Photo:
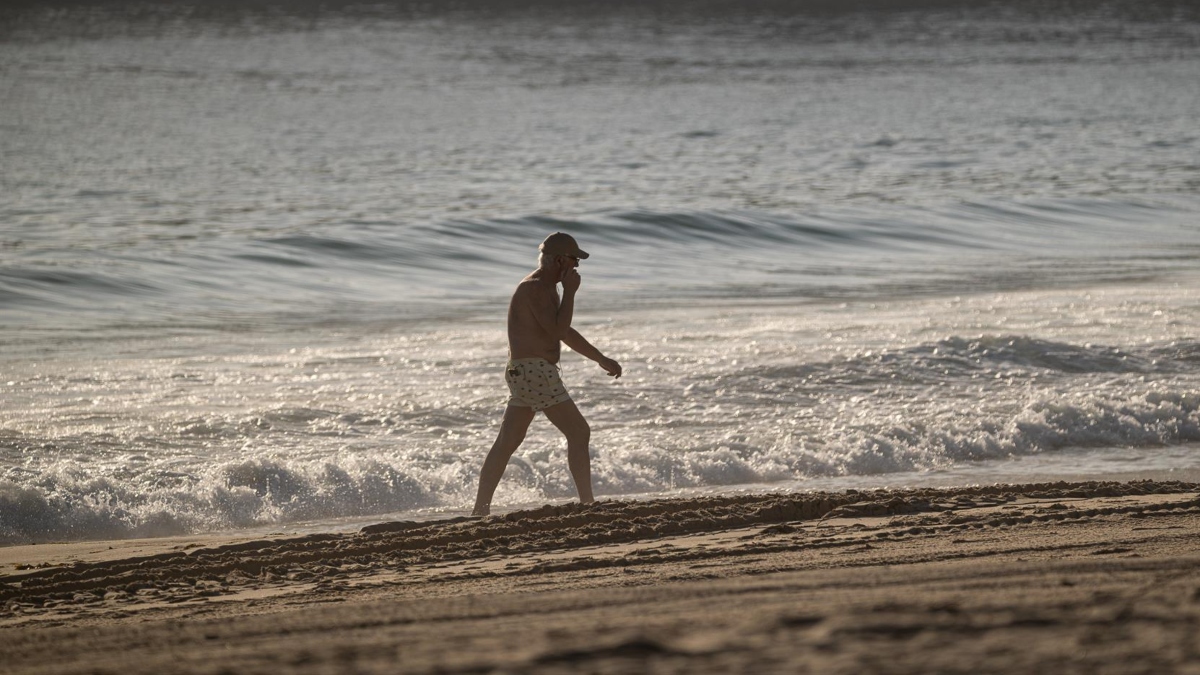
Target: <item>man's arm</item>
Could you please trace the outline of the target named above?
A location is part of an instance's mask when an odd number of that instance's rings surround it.
[[[543,331],[552,338],[558,340],[565,340],[567,334],[571,329],[575,293],[574,289],[564,291],[563,297],[560,303],[554,291],[536,287],[529,300],[533,316]]]
[[[575,352],[598,363],[609,375],[618,378],[622,375],[622,368],[618,362],[603,355],[596,347],[591,344],[575,329],[569,328],[562,341]]]

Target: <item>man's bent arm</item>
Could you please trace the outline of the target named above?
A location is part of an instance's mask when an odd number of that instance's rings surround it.
[[[570,334],[575,332],[571,325],[573,318],[573,313],[575,294],[575,289],[564,288],[563,296],[558,308],[556,319],[556,326],[559,331],[558,335],[560,339],[565,341]]]
[[[541,328],[554,339],[565,341],[568,333],[572,331],[571,324],[573,318],[574,292],[564,292],[561,302],[557,302],[557,298],[552,291],[543,291],[538,293],[531,299],[534,316]]]

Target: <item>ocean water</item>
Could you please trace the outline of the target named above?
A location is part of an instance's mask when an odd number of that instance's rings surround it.
[[[772,489],[791,490],[1193,471],[1200,467],[1200,130],[1200,14],[1187,2],[1039,3],[500,3],[347,5],[280,3],[38,3],[0,9],[0,544],[260,528],[336,527],[366,519],[428,517],[465,511],[507,397],[503,382],[505,302],[549,231],[570,231],[593,256],[584,263],[575,326],[627,370],[616,383],[577,354],[564,355],[564,378],[593,427],[593,478],[600,498]],[[573,497],[560,438],[542,420],[513,460],[495,498],[498,511]]]

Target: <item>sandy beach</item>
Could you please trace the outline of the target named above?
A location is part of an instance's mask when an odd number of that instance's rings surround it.
[[[203,537],[11,547],[0,551],[0,671],[8,673],[480,673],[485,672],[1200,673],[1200,484],[1164,481],[1069,483],[717,497],[552,506],[477,520],[381,523],[353,533],[270,540]]]

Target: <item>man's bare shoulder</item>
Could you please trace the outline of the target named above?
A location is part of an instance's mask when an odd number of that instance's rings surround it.
[[[513,303],[543,304],[547,301],[553,301],[556,295],[554,286],[548,284],[543,280],[531,275],[523,279],[516,288],[513,294]]]

